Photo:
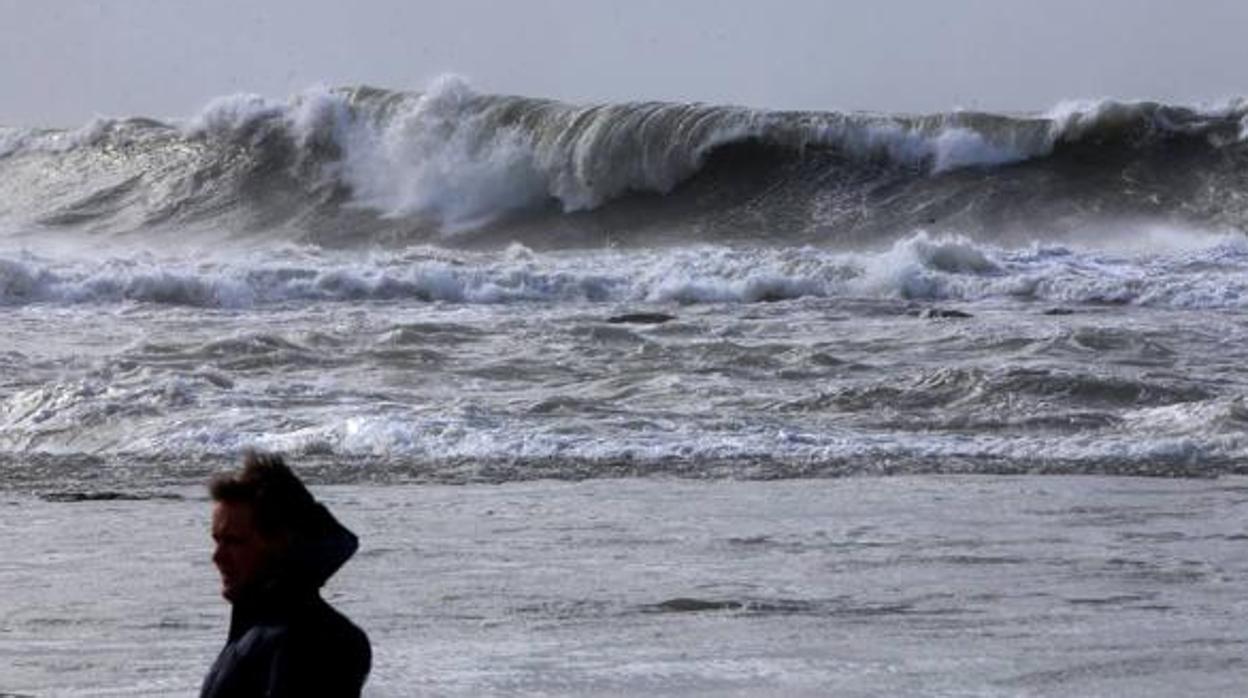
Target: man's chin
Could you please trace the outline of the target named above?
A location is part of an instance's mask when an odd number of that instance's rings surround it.
[[[239,585],[222,580],[221,595],[225,600],[232,602],[236,601],[241,596],[241,589]]]

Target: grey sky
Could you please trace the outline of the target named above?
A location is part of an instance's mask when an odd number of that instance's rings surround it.
[[[1042,110],[1065,98],[1114,96],[1192,102],[1248,95],[1248,0],[1191,0],[1185,3],[1148,0],[823,0],[453,0],[0,0],[0,124],[74,125],[96,115],[188,116],[213,96],[243,91],[281,98],[312,85],[368,84],[417,90],[443,71],[464,75],[480,90],[588,101],[646,99],[709,101],[778,108],[934,111],[960,107],[1006,110]]]

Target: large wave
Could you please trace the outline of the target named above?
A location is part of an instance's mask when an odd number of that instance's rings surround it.
[[[881,232],[909,232],[918,227],[945,227],[963,232],[1066,231],[1109,219],[1160,220],[1214,228],[1244,228],[1248,221],[1248,103],[1242,99],[1206,109],[1138,101],[1065,103],[1045,114],[1020,116],[964,111],[921,116],[830,112],[778,112],[694,104],[637,103],[578,106],[545,99],[478,94],[459,78],[444,77],[419,94],[364,87],[308,90],[282,103],[250,94],[221,97],[187,121],[168,123],[145,118],[99,119],[76,131],[0,129],[0,225],[11,234],[54,228],[113,233],[179,230],[346,245],[454,239],[469,242],[524,240],[550,246],[652,239],[874,240]]]

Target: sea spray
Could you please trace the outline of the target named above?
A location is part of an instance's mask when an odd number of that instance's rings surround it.
[[[667,226],[674,235],[864,240],[943,223],[960,230],[1004,234],[1026,225],[1071,230],[1123,217],[1208,228],[1241,227],[1248,218],[1242,198],[1245,102],[1204,109],[1144,102],[1067,102],[1040,116],[1015,116],[962,111],[922,116],[825,112],[777,112],[696,104],[634,103],[580,106],[535,98],[483,95],[450,75],[434,82],[424,93],[389,92],[372,88],[310,89],[284,102],[249,94],[220,97],[180,126],[144,118],[98,119],[76,131],[6,129],[1,136],[5,230],[33,226],[155,237],[163,225],[347,245],[459,239],[473,243],[563,235],[574,246],[606,236],[621,243]]]

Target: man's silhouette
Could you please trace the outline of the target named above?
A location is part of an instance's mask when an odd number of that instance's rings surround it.
[[[215,544],[213,560],[221,575],[223,596],[233,605],[227,643],[204,680],[200,698],[359,697],[371,664],[371,649],[366,634],[322,600],[318,589],[358,548],[357,538],[320,505],[278,455],[248,453],[240,470],[215,477],[209,487],[214,504],[212,534]]]

